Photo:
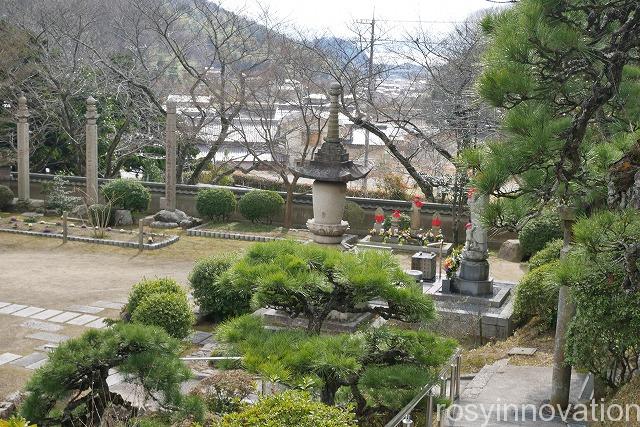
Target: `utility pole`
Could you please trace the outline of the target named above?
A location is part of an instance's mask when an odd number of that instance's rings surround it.
[[[372,102],[372,95],[373,87],[372,89],[373,69],[374,43],[375,37],[375,10],[370,23],[371,28],[370,33],[370,48],[368,62],[368,73],[367,96],[368,103],[366,107],[366,112],[370,112],[370,106]],[[368,169],[369,163],[369,154],[370,134],[369,130],[365,130],[365,140],[364,163],[365,170]],[[365,176],[362,182],[362,189],[365,196],[367,196],[368,189],[367,188],[368,183],[367,180],[367,176]]]

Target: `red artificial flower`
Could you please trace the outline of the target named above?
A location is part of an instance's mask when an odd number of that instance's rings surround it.
[[[392,217],[398,219],[401,217],[401,214],[399,210],[393,210]]]
[[[477,190],[476,188],[472,187],[470,187],[467,191],[467,196],[468,198],[472,198],[472,197]]]
[[[421,208],[423,207],[425,203],[423,202],[419,196],[415,196],[413,200],[413,202],[417,208]]]
[[[374,217],[375,222],[378,223],[383,223],[385,218],[384,214],[376,214]]]

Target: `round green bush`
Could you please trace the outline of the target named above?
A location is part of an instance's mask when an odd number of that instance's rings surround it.
[[[242,215],[253,222],[258,221],[265,221],[272,222],[273,216],[281,212],[285,203],[283,198],[276,191],[262,190],[253,190],[243,195],[239,202],[239,210]]]
[[[558,261],[553,261],[532,270],[525,274],[516,287],[515,292],[514,309],[513,313],[515,322],[520,325],[524,324],[534,317],[539,317],[542,321],[544,325],[550,329],[555,325],[558,300],[559,286],[555,279],[554,271],[558,265]]]
[[[129,179],[117,179],[108,183],[102,188],[102,192],[115,208],[143,212],[147,210],[151,197],[149,190],[143,186],[140,182]]]
[[[222,220],[226,219],[232,214],[236,207],[236,198],[234,193],[228,189],[214,188],[203,189],[198,192],[196,203],[196,208],[200,215],[206,218],[211,219],[217,218]]]
[[[0,210],[4,210],[5,209],[9,206],[12,201],[14,197],[14,193],[13,192],[9,187],[2,185],[0,185]]]
[[[145,279],[134,285],[130,293],[126,309],[129,313],[133,313],[137,307],[145,297],[158,293],[173,293],[182,295],[186,297],[186,292],[174,279],[168,278],[157,278],[153,279]]]
[[[563,235],[558,215],[546,212],[538,217],[532,219],[523,226],[518,235],[523,251],[523,255],[527,257],[532,255],[544,248],[547,243],[553,240],[561,238]]]
[[[189,280],[193,289],[193,296],[200,309],[201,313],[215,320],[222,320],[251,312],[251,288],[234,280],[230,270],[236,261],[237,257],[233,255],[209,257],[198,261],[189,276]]]
[[[131,320],[141,324],[161,327],[171,336],[179,339],[183,339],[188,335],[195,320],[195,318],[187,299],[184,294],[168,292],[160,292],[145,296],[133,311]]]
[[[362,228],[366,228],[368,224],[365,224],[365,212],[360,205],[356,203],[351,201],[347,201],[345,205],[344,213],[344,217],[347,222],[349,222],[350,226],[355,229]]]
[[[536,253],[530,258],[529,262],[529,266],[530,270],[540,267],[545,264],[558,260],[560,257],[560,252],[563,247],[563,239],[556,239],[547,243],[545,247]]]

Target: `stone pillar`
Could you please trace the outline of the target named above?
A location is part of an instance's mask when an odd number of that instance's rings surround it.
[[[87,205],[98,203],[98,144],[97,125],[96,123],[98,116],[96,109],[96,101],[93,97],[89,96],[86,101],[86,115],[85,113],[86,123],[85,137],[86,143],[85,151],[86,157],[86,169],[85,173],[86,187],[86,201]]]
[[[166,167],[165,172],[165,198],[163,208],[174,212],[176,208],[176,105],[174,101],[167,101],[166,106],[166,110],[167,114],[166,119],[166,143],[165,147],[166,155],[165,163]]]
[[[18,200],[29,202],[30,197],[29,166],[29,157],[30,153],[29,142],[29,125],[28,120],[29,114],[27,106],[27,101],[22,93],[18,100],[18,106],[17,117],[18,121],[17,125],[18,159]]]
[[[413,230],[417,230],[421,229],[421,208],[422,204],[418,201],[414,201],[412,205],[411,220],[411,229]]]
[[[552,377],[552,394],[550,400],[550,404],[557,408],[564,409],[568,408],[570,394],[572,369],[571,365],[566,363],[565,358],[566,337],[570,322],[575,313],[575,306],[571,300],[570,291],[569,286],[561,286],[559,290],[558,305],[556,328]],[[576,213],[574,208],[564,206],[560,206],[559,212],[563,227],[564,237],[563,247],[561,251],[561,258],[565,258],[570,249],[572,234],[572,225],[576,218]]]

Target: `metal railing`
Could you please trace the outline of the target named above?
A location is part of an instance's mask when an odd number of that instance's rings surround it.
[[[422,403],[424,403],[426,426],[432,427],[434,420],[434,406],[436,398],[448,398],[451,403],[455,402],[460,396],[460,391],[461,350],[459,348],[450,358],[439,374],[436,382],[425,385],[416,396],[387,423],[384,427],[413,427],[414,423],[411,414]],[[435,408],[437,417],[436,418],[439,427],[444,426],[444,417],[439,408]]]

